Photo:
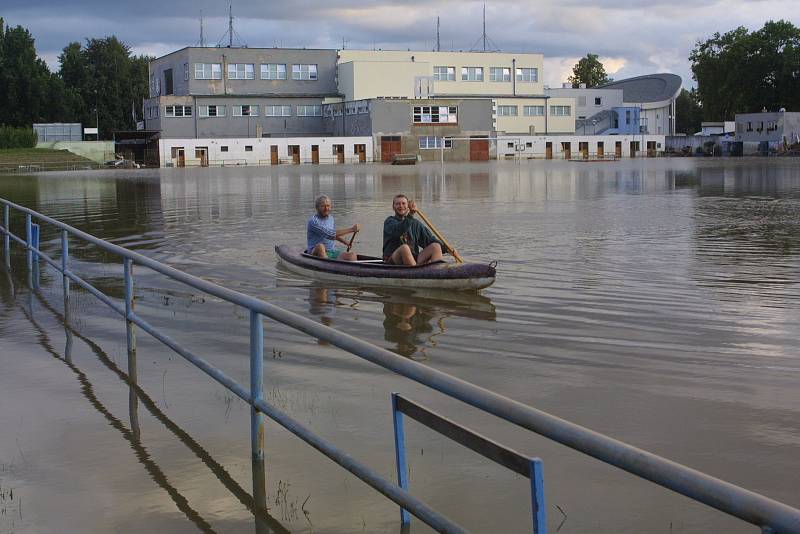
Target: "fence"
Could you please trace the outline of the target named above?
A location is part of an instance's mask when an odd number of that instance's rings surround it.
[[[125,319],[129,362],[135,361],[136,345],[135,325],[162,342],[251,406],[251,449],[255,469],[264,459],[264,415],[270,418],[418,518],[439,532],[467,532],[463,528],[414,497],[404,488],[383,478],[375,472],[266,401],[263,396],[263,322],[266,317],[331,344],[352,354],[493,415],[757,526],[765,533],[800,533],[800,510],[608,437],[400,356],[271,304],[190,275],[142,255],[110,243],[32,210],[0,198],[3,209],[4,250],[7,268],[10,269],[10,241],[18,243],[26,249],[29,286],[38,287],[39,258],[61,273],[65,300],[69,300],[70,282],[74,282],[106,304]],[[247,389],[157,329],[134,312],[134,265],[145,267],[191,287],[248,310],[250,319],[250,383]],[[121,257],[123,261],[124,303],[116,302],[69,269],[69,239],[70,235]],[[41,250],[38,241],[38,224],[32,223],[34,219],[60,229],[61,258],[57,261]],[[425,419],[434,429],[457,428],[449,436],[468,446],[474,432],[441,422],[441,417],[429,412]],[[26,238],[21,238],[10,231],[11,209],[25,215]],[[536,520],[537,505],[532,510],[536,534],[544,534],[546,527]],[[534,503],[543,498],[544,490],[532,487]],[[534,486],[539,478],[533,466],[528,474]],[[401,408],[404,413],[415,410],[412,402]]]

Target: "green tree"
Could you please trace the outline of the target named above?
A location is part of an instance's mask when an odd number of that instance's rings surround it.
[[[698,101],[695,89],[688,91],[682,88],[676,100],[676,132],[691,135],[700,131],[703,118],[703,111]]]
[[[585,84],[587,88],[596,87],[613,81],[607,75],[604,66],[599,60],[598,55],[589,53],[586,57],[580,59],[573,68],[573,73],[568,79],[573,88],[578,88],[581,84]]]

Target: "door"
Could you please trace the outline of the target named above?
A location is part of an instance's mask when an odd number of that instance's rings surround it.
[[[616,141],[615,144],[615,158],[620,159],[622,156],[622,142],[620,141]]]
[[[562,142],[561,145],[562,149],[563,157],[568,160],[571,159],[571,143],[569,142]]]
[[[589,146],[588,148],[589,143],[587,142],[579,142],[579,152],[580,152],[583,159],[588,159],[589,155]]]
[[[312,160],[312,164],[319,164],[319,145],[312,145],[311,148]]]
[[[200,167],[208,167],[208,147],[196,147],[195,152],[195,158],[200,160]]]
[[[604,157],[604,143],[602,142],[598,142],[597,145],[597,155],[598,159],[603,159]]]
[[[648,141],[647,144],[647,156],[650,157],[655,157],[656,155],[656,142],[654,141]]]
[[[546,153],[545,155],[546,159],[552,159],[553,157],[553,149],[552,142],[547,142],[546,145]]]
[[[630,157],[632,158],[636,157],[639,150],[639,142],[637,141],[631,141],[630,144]]]
[[[470,141],[470,161],[489,161],[489,140],[485,138],[472,138]]]
[[[292,164],[300,164],[300,145],[288,145],[288,153],[292,160]]]
[[[401,153],[401,136],[381,136],[381,161],[384,162],[391,163],[395,155]]]
[[[185,167],[185,152],[184,147],[171,147],[171,156],[173,161],[176,166],[181,167]]]
[[[279,163],[279,159],[278,146],[276,145],[271,145],[270,150],[270,160],[272,165],[278,165]]]
[[[361,164],[366,162],[366,144],[354,144],[354,153],[358,156],[358,160]]]
[[[333,152],[336,158],[336,162],[341,164],[345,162],[344,145],[340,144],[334,144],[333,147]]]

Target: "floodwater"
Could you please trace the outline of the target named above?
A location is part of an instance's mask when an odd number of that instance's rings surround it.
[[[800,160],[658,159],[589,164],[553,161],[450,164],[399,168],[381,165],[86,172],[0,177],[0,195],[188,272],[266,300],[473,383],[788,504],[800,508]],[[128,388],[124,321],[74,283],[65,328],[60,276],[43,265],[40,291],[28,290],[24,254],[14,245],[10,272],[0,265],[0,532],[152,531],[157,532],[400,532],[398,507],[271,421],[266,426],[266,479],[268,514],[253,511],[248,409],[222,387],[140,330],[136,366],[139,389]],[[270,320],[265,327],[265,387],[267,399],[386,477],[395,476],[389,393],[396,391],[521,452],[542,458],[550,532],[753,532],[751,526],[471,408]],[[315,195],[330,194],[339,226],[362,223],[355,249],[375,255],[380,249],[382,224],[398,191],[413,197],[467,260],[498,261],[497,283],[479,294],[416,294],[314,284],[279,269],[273,249],[277,243],[302,243]],[[475,532],[530,532],[529,482],[414,422],[406,422],[411,493]],[[243,384],[248,384],[248,317],[244,311],[140,269],[135,270],[137,312]],[[118,300],[123,295],[119,260],[73,239],[73,269]],[[41,246],[58,258],[58,235],[44,226]],[[415,519],[411,532],[429,532]],[[24,234],[21,217],[11,227]]]

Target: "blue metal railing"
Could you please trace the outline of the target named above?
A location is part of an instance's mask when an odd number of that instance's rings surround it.
[[[267,317],[300,331],[493,415],[757,526],[765,532],[800,534],[800,510],[546,413],[391,352],[266,302],[190,275],[140,254],[110,243],[32,210],[0,198],[4,210],[2,227],[6,264],[10,268],[10,240],[23,245],[27,250],[29,279],[32,283],[33,259],[40,258],[63,274],[64,296],[69,294],[69,282],[74,282],[120,314],[126,321],[129,354],[136,354],[134,325],[140,328],[188,360],[251,406],[251,448],[254,459],[263,458],[264,415],[269,417],[436,530],[442,532],[466,532],[463,528],[438,513],[397,485],[385,479],[264,400],[263,395],[263,318]],[[250,310],[250,389],[246,388],[157,329],[135,313],[133,265],[145,267],[198,290]],[[124,263],[125,303],[121,305],[69,270],[68,235],[73,236],[120,256]],[[61,261],[57,262],[34,245],[32,234],[32,218],[61,229]],[[10,208],[23,213],[26,220],[26,240],[10,232]]]

